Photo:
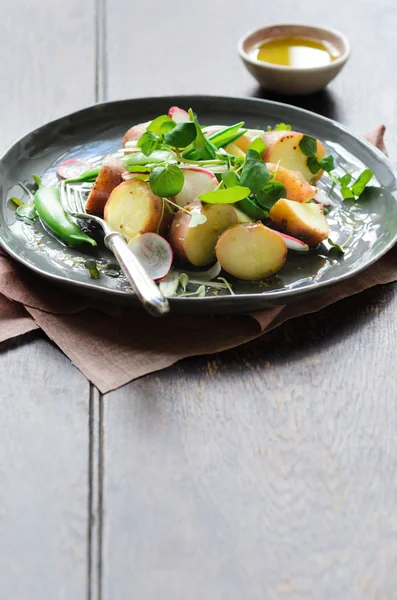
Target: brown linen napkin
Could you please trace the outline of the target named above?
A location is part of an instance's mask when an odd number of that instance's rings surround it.
[[[114,307],[104,304],[92,306],[89,299],[82,298],[38,277],[11,259],[4,253],[0,253],[0,341],[21,334],[39,327],[48,335],[82,372],[104,394],[140,376],[162,369],[185,357],[203,354],[210,354],[241,345],[274,328],[291,318],[320,310],[330,304],[375,285],[388,283],[397,280],[397,248],[394,249],[363,273],[329,289],[320,295],[289,306],[283,306],[246,315],[227,317],[223,316],[173,315],[158,321],[141,312],[122,307]],[[383,140],[384,125],[364,136],[385,152]]]

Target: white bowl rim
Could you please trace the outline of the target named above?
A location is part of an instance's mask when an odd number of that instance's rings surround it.
[[[351,46],[347,37],[339,31],[334,29],[305,23],[293,22],[287,23],[275,23],[252,29],[243,35],[238,42],[238,52],[243,59],[253,65],[268,69],[277,70],[287,72],[300,72],[308,70],[326,70],[345,64],[351,53]],[[260,60],[253,58],[244,50],[243,45],[249,37],[271,27],[297,27],[317,29],[319,31],[323,31],[332,34],[341,40],[344,46],[344,52],[336,59],[330,63],[321,66],[305,67],[299,67],[280,65]]]

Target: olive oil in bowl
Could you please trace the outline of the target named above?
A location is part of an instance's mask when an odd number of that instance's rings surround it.
[[[336,48],[329,44],[313,38],[290,35],[271,38],[263,42],[253,50],[253,57],[260,61],[277,65],[298,68],[308,68],[324,66],[339,58],[340,54]]]

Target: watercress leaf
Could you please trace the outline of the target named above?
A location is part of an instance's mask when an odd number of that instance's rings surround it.
[[[249,196],[251,190],[247,187],[238,185],[225,189],[220,189],[210,192],[205,193],[198,196],[198,199],[211,204],[231,204],[240,201]]]
[[[208,218],[204,215],[197,212],[192,212],[190,221],[189,222],[188,228],[194,228],[206,222]]]
[[[340,191],[343,198],[344,199],[350,199],[355,197],[354,193],[352,191],[349,187],[342,187]]]
[[[338,178],[338,181],[342,188],[343,187],[347,187],[350,183],[351,182],[353,177],[352,176],[350,173],[347,173],[341,177]]]
[[[319,162],[317,158],[314,156],[309,156],[307,159],[307,165],[311,173],[315,174],[319,171],[321,167]]]
[[[303,135],[299,143],[299,146],[302,152],[305,156],[310,157],[314,156],[317,150],[317,141],[314,137],[307,135]]]
[[[198,122],[196,115],[193,112],[191,108],[188,111],[190,120],[195,124],[197,136],[192,144],[192,148],[188,148],[182,155],[184,158],[188,158],[192,160],[211,160],[216,158],[217,147],[209,140],[205,137]]]
[[[205,287],[206,286],[202,285],[197,289],[195,296],[196,294],[199,297],[204,297],[205,295]]]
[[[289,132],[292,128],[291,127],[291,125],[283,123],[278,123],[280,124],[276,124],[274,128],[275,131],[288,130]]]
[[[262,160],[258,152],[250,148],[247,152],[246,160],[242,171],[240,181],[241,186],[248,187],[252,192],[256,193],[268,183],[270,179],[270,174],[266,165]]]
[[[237,174],[233,171],[229,171],[221,174],[221,179],[227,189],[239,185],[239,178]]]
[[[249,150],[253,150],[257,152],[260,156],[261,155],[265,152],[266,148],[266,144],[264,142],[260,137],[256,137],[251,143],[249,147]]]
[[[351,186],[351,190],[356,197],[360,197],[364,190],[367,185],[374,175],[373,171],[369,169],[365,169],[354,182]]]
[[[147,128],[147,132],[148,131],[152,132],[158,135],[163,135],[174,128],[176,126],[176,122],[167,115],[160,115],[152,121]]]
[[[238,208],[249,217],[255,220],[265,220],[268,216],[268,212],[259,207],[256,203],[255,199],[251,196],[244,199],[237,204]]]
[[[182,189],[184,182],[184,176],[182,170],[175,165],[170,164],[166,166],[156,166],[152,171],[149,177],[149,182],[152,192],[156,195],[162,197],[169,197],[177,195]]]
[[[329,238],[328,239],[328,243],[342,254],[344,254],[344,249],[338,244],[334,242]]]
[[[150,131],[145,131],[142,135],[138,141],[136,146],[140,147],[144,155],[148,156],[152,154],[162,143],[162,141],[160,137],[154,133]]]
[[[327,155],[318,161],[319,164],[321,168],[327,172],[331,171],[335,168],[334,159],[333,155]]]
[[[173,147],[178,148],[185,148],[191,144],[195,140],[197,136],[197,128],[194,122],[184,122],[176,125],[172,130],[167,132],[164,137],[166,143]]]
[[[286,190],[285,186],[281,183],[272,179],[267,185],[262,188],[256,195],[256,200],[259,205],[266,210],[270,210],[275,203],[281,198],[286,198]]]

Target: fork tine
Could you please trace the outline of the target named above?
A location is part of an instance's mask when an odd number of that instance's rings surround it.
[[[81,212],[85,213],[85,203],[86,205],[85,195],[82,190],[81,187],[79,188],[75,188],[76,201],[78,208],[79,212]]]

